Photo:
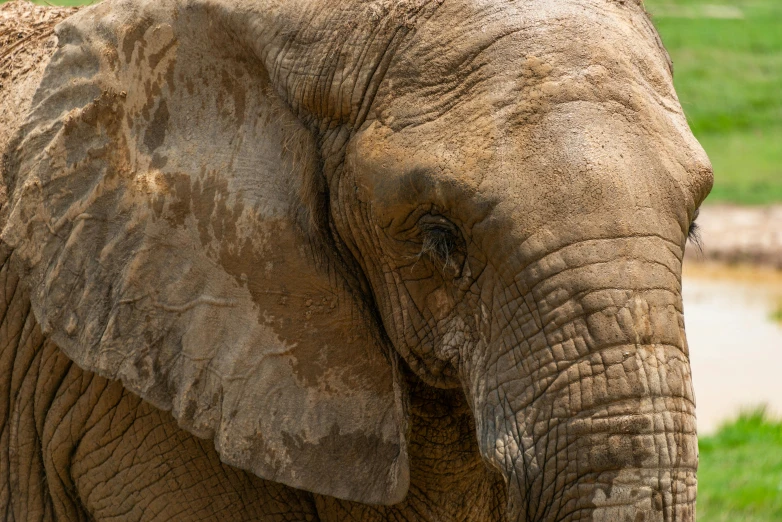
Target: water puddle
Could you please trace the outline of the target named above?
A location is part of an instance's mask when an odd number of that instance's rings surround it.
[[[782,412],[782,324],[772,321],[771,317],[782,302],[782,273],[760,272],[747,269],[722,269],[697,266],[684,271],[683,292],[686,326],[697,406],[698,428],[700,434],[711,433],[724,421],[736,416],[741,409],[763,404],[768,405],[770,413],[779,416]]]

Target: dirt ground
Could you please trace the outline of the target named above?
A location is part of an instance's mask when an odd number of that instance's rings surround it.
[[[39,6],[23,0],[17,0],[0,5],[0,92],[8,89],[14,82],[19,81],[41,60],[43,55],[48,55],[40,49],[46,45],[55,46],[55,40],[48,41],[51,37],[54,26],[60,21],[76,11],[76,8],[65,8],[45,6]]]
[[[688,248],[687,257],[694,261],[706,261],[736,264],[749,264],[782,269],[782,204],[778,205],[751,207],[721,205],[704,205],[697,220],[702,241],[702,251],[692,247]]]
[[[19,126],[18,116],[26,111],[19,109],[27,106],[43,71],[44,62],[51,54],[56,43],[53,33],[54,26],[63,19],[73,13],[77,9],[43,6],[39,6],[26,1],[18,0],[0,5],[0,150],[4,149],[10,137],[9,131]],[[15,87],[28,85],[29,89]]]
[[[33,95],[56,44],[56,39],[53,35],[54,26],[77,9],[45,6],[39,6],[23,0],[16,0],[0,5],[0,151],[4,151],[14,135],[14,131],[22,124],[21,119],[29,110]],[[0,222],[4,222],[6,196],[4,184],[0,184]],[[4,171],[6,159],[5,153],[0,160],[0,173]]]

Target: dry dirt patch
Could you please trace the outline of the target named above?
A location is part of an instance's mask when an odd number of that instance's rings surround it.
[[[45,48],[46,41],[51,37],[54,27],[57,23],[76,11],[76,8],[67,8],[39,6],[23,0],[17,0],[0,5],[0,90],[5,90],[16,80],[22,77],[27,73],[46,55]]]
[[[782,205],[775,205],[759,207],[746,207],[730,205],[705,205],[701,210],[697,221],[702,239],[702,252],[692,246],[688,248],[687,258],[696,261],[714,261],[733,264],[750,264],[782,269]]]

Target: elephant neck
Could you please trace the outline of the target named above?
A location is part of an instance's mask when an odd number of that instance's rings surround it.
[[[462,389],[439,389],[426,384],[408,370],[406,375],[409,389],[411,431],[410,438],[411,488],[408,500],[418,491],[423,491],[444,509],[456,509],[453,519],[471,520],[478,513],[496,512],[504,509],[506,494],[501,475],[492,471],[481,458],[477,441],[474,418]]]

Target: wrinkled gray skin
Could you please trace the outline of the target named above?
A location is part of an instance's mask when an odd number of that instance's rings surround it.
[[[697,456],[693,397],[680,293],[681,262],[692,217],[712,185],[711,165],[688,128],[673,89],[669,59],[642,7],[631,1],[590,0],[286,1],[111,1],[83,10],[58,27],[58,45],[33,99],[17,108],[27,118],[10,139],[2,170],[9,202],[3,207],[2,450],[0,505],[7,520],[512,520],[694,520]]]

